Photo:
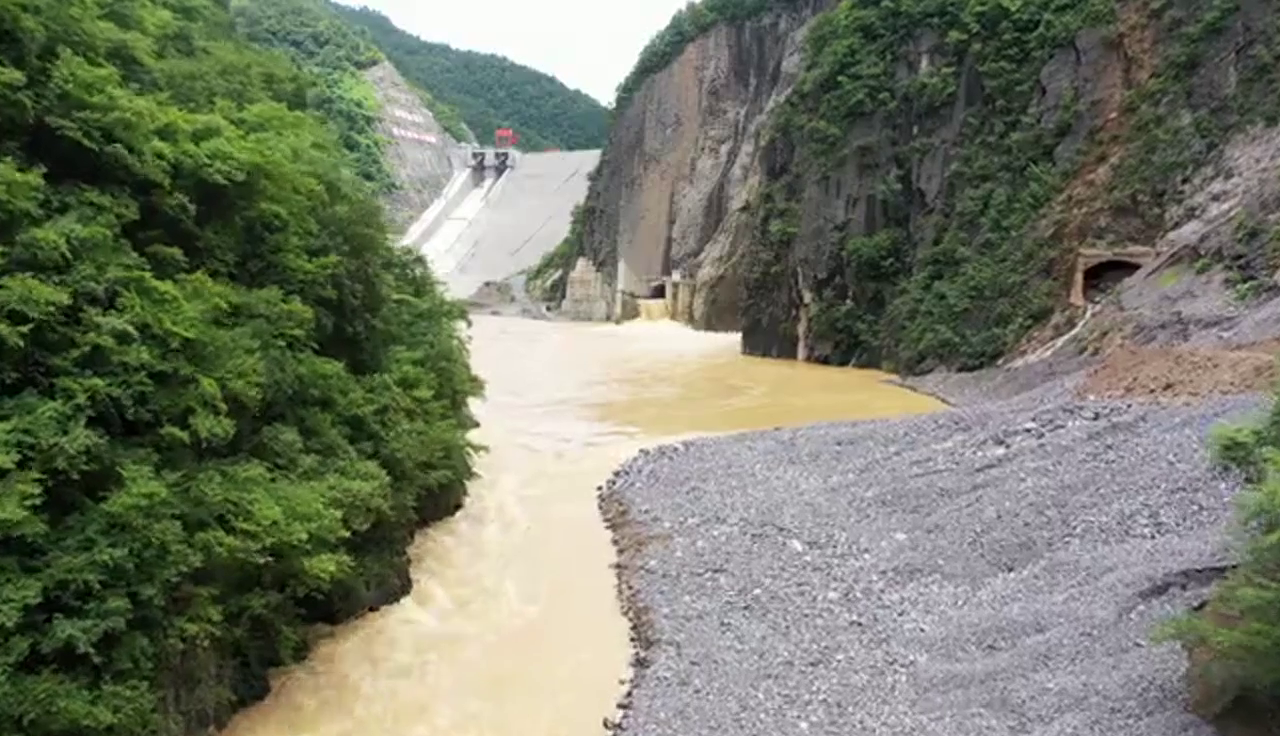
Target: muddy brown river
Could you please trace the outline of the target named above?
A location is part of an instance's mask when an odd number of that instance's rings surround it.
[[[883,383],[884,374],[740,356],[737,335],[698,333],[668,321],[638,321],[621,325],[547,322],[477,315],[471,330],[473,364],[488,385],[485,399],[477,404],[477,440],[487,446],[465,508],[456,516],[421,533],[410,550],[414,590],[404,600],[338,628],[304,663],[277,675],[270,698],[240,714],[224,732],[225,736],[601,736],[603,718],[612,716],[628,672],[628,629],[614,594],[613,551],[596,507],[595,489],[615,467],[641,447],[681,436],[933,411],[941,407],[936,400]]]

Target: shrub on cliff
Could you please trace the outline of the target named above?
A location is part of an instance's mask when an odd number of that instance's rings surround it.
[[[1182,616],[1162,631],[1160,637],[1181,640],[1195,656],[1192,673],[1197,692],[1195,700],[1205,716],[1214,717],[1243,702],[1280,715],[1280,403],[1275,404],[1264,422],[1221,430],[1214,438],[1215,461],[1239,473],[1247,485],[1237,499],[1243,546],[1241,564],[1216,587],[1206,611]]]
[[[588,211],[585,204],[578,204],[572,209],[569,233],[553,250],[547,252],[528,273],[526,283],[532,297],[541,301],[558,303],[565,299],[568,277],[582,252],[585,222]]]
[[[150,736],[201,732],[265,690],[267,670],[303,656],[309,623],[341,617],[397,592],[407,578],[404,546],[419,523],[455,509],[472,468],[466,402],[478,389],[456,326],[460,308],[442,297],[424,262],[389,245],[378,202],[331,130],[308,109],[317,81],[279,56],[236,41],[227,9],[207,0],[0,0],[0,550],[0,733],[28,736]]]

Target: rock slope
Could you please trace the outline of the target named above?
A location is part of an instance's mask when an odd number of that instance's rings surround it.
[[[364,77],[373,85],[380,109],[379,132],[386,141],[384,155],[395,180],[396,188],[385,200],[390,226],[397,232],[404,230],[431,205],[447,184],[456,168],[461,166],[457,143],[448,135],[423,103],[418,94],[389,62],[383,62],[363,72]]]

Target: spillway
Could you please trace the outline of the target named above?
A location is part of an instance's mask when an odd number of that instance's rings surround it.
[[[465,298],[486,281],[503,279],[532,266],[563,239],[568,231],[573,207],[586,197],[589,173],[599,161],[600,151],[521,153],[514,166],[502,172],[487,168],[483,173],[467,170],[458,174],[435,205],[410,229],[403,242],[424,254],[452,297]]]

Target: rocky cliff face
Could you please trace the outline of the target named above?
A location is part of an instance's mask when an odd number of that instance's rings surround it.
[[[670,67],[646,81],[617,121],[588,197],[584,244],[585,253],[598,267],[608,287],[643,297],[653,283],[673,270],[690,274],[697,282],[693,312],[685,317],[703,329],[730,330],[739,328],[742,296],[736,267],[741,245],[752,225],[747,209],[760,181],[759,147],[768,113],[787,95],[800,69],[800,44],[809,20],[833,4],[832,0],[810,0],[789,11],[746,23],[720,26],[690,45]],[[619,259],[625,264],[619,284]]]
[[[443,190],[456,168],[458,144],[449,136],[426,108],[417,94],[390,63],[383,62],[365,71],[364,76],[374,87],[380,110],[379,133],[388,141],[384,155],[395,179],[396,189],[386,199],[388,218],[393,230],[402,232],[428,207]]]
[[[691,45],[675,63],[647,82],[619,119],[588,199],[584,253],[624,291],[638,293],[674,269],[696,282],[691,323],[708,329],[742,329],[747,353],[879,365],[915,372],[942,366],[969,368],[988,364],[1013,348],[1064,303],[1076,250],[1152,246],[1161,254],[1140,278],[1180,260],[1201,264],[1175,288],[1169,280],[1133,279],[1125,304],[1150,325],[1182,313],[1170,291],[1220,294],[1212,307],[1189,305],[1201,324],[1230,322],[1267,297],[1277,259],[1268,249],[1274,226],[1276,136],[1265,132],[1278,121],[1276,3],[1265,0],[1181,0],[1171,3],[1045,0],[993,11],[981,4],[923,3],[858,12],[847,4],[813,2],[759,20],[720,28]],[[1206,205],[1205,189],[1219,193]]]

